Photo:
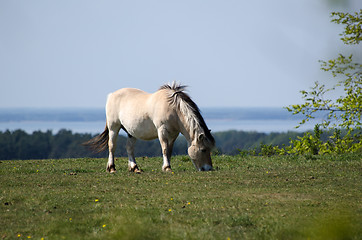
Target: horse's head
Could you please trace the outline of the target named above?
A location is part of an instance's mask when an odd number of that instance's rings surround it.
[[[191,145],[188,149],[188,153],[191,159],[197,170],[202,171],[208,171],[213,170],[211,158],[211,150],[213,147],[213,143],[209,142],[209,141],[202,132],[194,141],[193,141]]]

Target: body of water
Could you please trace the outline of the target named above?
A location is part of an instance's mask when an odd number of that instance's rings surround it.
[[[8,130],[12,131],[21,129],[29,133],[36,131],[46,131],[50,130],[55,133],[62,129],[66,129],[76,133],[90,133],[95,134],[103,131],[105,126],[105,115],[103,109],[62,109],[58,110],[42,109],[0,109],[0,131],[4,131]],[[304,131],[313,129],[315,122],[311,122],[296,130],[295,127],[301,119],[281,108],[206,108],[201,110],[207,124],[210,129],[214,132],[226,131],[230,130],[253,131],[269,133],[274,132],[300,131]]]

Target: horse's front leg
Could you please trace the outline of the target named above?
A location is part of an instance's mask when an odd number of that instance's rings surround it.
[[[134,147],[137,139],[131,136],[128,136],[127,142],[126,145],[126,149],[128,156],[129,160],[128,164],[128,168],[130,172],[141,173],[141,170],[138,168],[134,154]]]
[[[166,172],[172,172],[171,165],[170,163],[171,159],[172,151],[174,143],[177,137],[170,138],[170,136],[168,136],[168,134],[167,130],[161,128],[160,130],[159,128],[158,135],[162,151],[163,159],[163,163],[162,170]]]

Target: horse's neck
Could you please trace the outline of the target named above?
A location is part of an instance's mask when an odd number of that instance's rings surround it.
[[[180,122],[180,130],[181,134],[185,137],[189,145],[191,145],[191,144],[197,135],[197,129],[195,129],[192,125],[191,127],[189,123],[187,120],[184,116],[179,116]]]
[[[178,117],[180,125],[180,131],[185,137],[190,146],[193,141],[194,141],[194,139],[198,137],[199,133],[203,132],[201,127],[199,123],[199,120],[195,112],[187,101],[181,98],[176,106],[177,109],[175,109],[178,115]],[[195,107],[197,107],[196,104]]]

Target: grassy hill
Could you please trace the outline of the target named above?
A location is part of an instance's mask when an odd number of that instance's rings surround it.
[[[213,156],[214,167],[218,170],[210,172],[197,172],[186,155],[174,157],[172,161],[173,173],[165,173],[161,172],[162,158],[141,158],[137,161],[144,171],[141,175],[127,172],[127,158],[121,158],[116,161],[118,172],[114,174],[105,173],[106,159],[83,159],[39,160],[17,161],[0,161],[0,238],[7,239],[210,239],[362,239],[362,154],[352,155],[304,157],[286,156],[268,157]]]

